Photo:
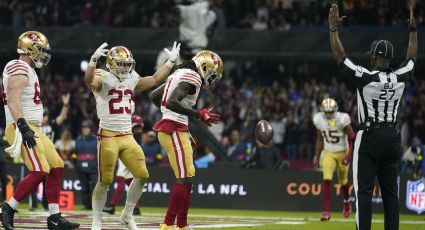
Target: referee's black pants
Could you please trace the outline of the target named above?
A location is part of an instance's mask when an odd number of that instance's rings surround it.
[[[385,230],[399,230],[399,211],[398,184],[399,166],[401,150],[399,137],[395,128],[381,127],[368,132],[362,130],[358,131],[354,145],[353,156],[353,180],[356,196],[356,218],[357,230],[371,230],[372,208],[372,195],[374,187],[375,178],[377,177],[381,190],[384,208],[385,222]]]

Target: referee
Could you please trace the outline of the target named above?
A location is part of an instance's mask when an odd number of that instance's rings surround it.
[[[410,32],[409,42],[406,59],[398,69],[390,69],[390,62],[393,57],[393,47],[391,43],[385,40],[374,41],[371,46],[370,58],[371,70],[354,64],[350,59],[346,58],[345,52],[338,36],[338,28],[345,16],[339,17],[338,5],[333,4],[329,13],[330,41],[333,56],[336,60],[344,74],[357,88],[358,118],[361,128],[356,137],[353,156],[353,180],[356,196],[356,222],[358,230],[370,230],[372,214],[372,193],[376,176],[381,189],[383,200],[386,230],[399,229],[399,215],[398,182],[399,166],[401,154],[400,139],[395,127],[398,107],[405,87],[405,81],[412,76],[417,54],[417,37],[415,21],[412,7],[410,11],[410,17],[408,21]]]

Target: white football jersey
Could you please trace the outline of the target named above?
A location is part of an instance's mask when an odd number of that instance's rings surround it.
[[[196,72],[192,70],[188,69],[178,69],[171,75],[167,79],[161,103],[161,111],[163,115],[162,119],[166,119],[178,122],[183,124],[188,125],[188,116],[177,113],[170,110],[165,107],[167,101],[172,93],[177,87],[180,82],[186,82],[195,86],[196,88],[193,92],[185,97],[182,101],[183,106],[189,108],[195,106],[200,90],[202,82],[200,75]]]
[[[95,77],[101,78],[102,83],[101,92],[93,92],[96,100],[96,104],[97,114],[100,121],[100,128],[112,131],[123,132],[131,132],[132,102],[132,97],[137,83],[140,78],[138,74],[134,71],[131,72],[128,77],[121,81],[113,74],[107,71],[100,69],[95,69]]]
[[[350,117],[347,113],[337,112],[334,119],[329,120],[325,118],[322,112],[317,112],[313,117],[313,122],[317,129],[320,130],[324,141],[324,150],[330,152],[338,152],[343,151],[348,148],[348,143],[347,136],[344,132],[344,128],[351,123]]]
[[[13,60],[8,62],[3,72],[2,97],[5,108],[6,122],[8,124],[15,122],[13,118],[7,105],[7,90],[8,80],[16,75],[26,75],[28,78],[28,83],[25,87],[21,96],[20,100],[23,116],[28,122],[38,126],[40,126],[42,122],[43,112],[43,106],[40,97],[40,87],[39,80],[37,74],[34,69],[30,65],[23,61],[19,60]]]

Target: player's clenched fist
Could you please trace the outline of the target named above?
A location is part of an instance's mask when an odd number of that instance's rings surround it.
[[[216,114],[211,112],[213,108],[212,107],[210,108],[203,109],[198,112],[198,117],[201,121],[209,126],[214,123],[215,124],[219,122],[221,117],[219,114]]]
[[[102,56],[106,56],[106,54],[108,51],[108,49],[104,49],[109,45],[105,42],[103,44],[99,46],[91,57],[89,65],[93,67],[95,67],[99,58]]]

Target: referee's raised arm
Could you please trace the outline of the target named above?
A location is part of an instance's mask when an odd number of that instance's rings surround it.
[[[410,16],[408,20],[407,20],[410,33],[409,38],[409,42],[407,50],[406,59],[406,60],[410,60],[416,61],[417,55],[418,46],[417,41],[417,31],[415,19],[414,17],[413,8],[410,8]]]
[[[342,44],[339,38],[338,31],[338,27],[342,22],[346,16],[339,17],[339,10],[337,5],[333,3],[330,9],[328,19],[329,23],[330,37],[330,43],[333,56],[337,63],[340,64],[343,62],[346,57],[344,49]]]

